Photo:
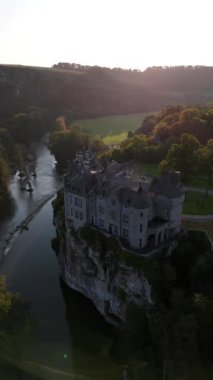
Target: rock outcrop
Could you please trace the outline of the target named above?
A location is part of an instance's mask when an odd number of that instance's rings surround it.
[[[127,313],[130,305],[142,306],[143,305],[152,304],[151,291],[151,287],[147,279],[142,270],[137,269],[123,260],[118,261],[114,251],[112,250],[102,250],[101,245],[98,249],[90,246],[85,240],[79,237],[79,233],[75,233],[66,227],[66,232],[62,234],[61,231],[62,226],[59,227],[58,232],[60,239],[58,257],[60,274],[62,278],[69,287],[80,292],[91,300],[99,311],[107,320],[115,325],[121,325],[127,323]]]

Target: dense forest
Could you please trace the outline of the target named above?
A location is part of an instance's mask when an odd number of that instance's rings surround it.
[[[111,69],[97,66],[83,66],[78,64],[58,63],[51,68],[42,68],[6,65],[0,65],[0,116],[7,117],[12,114],[24,112],[31,106],[47,109],[55,115],[64,114],[68,117],[78,118],[102,116],[116,114],[143,112],[149,112],[155,110],[159,110],[167,104],[193,104],[204,103],[212,99],[213,89],[213,67],[192,66],[182,67],[155,67],[149,68],[142,72],[138,70],[124,70],[120,68]]]

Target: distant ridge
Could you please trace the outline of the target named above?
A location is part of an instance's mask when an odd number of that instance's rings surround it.
[[[64,113],[68,109],[76,119],[80,118],[132,113],[149,112],[160,109],[168,104],[203,104],[213,99],[213,67],[207,66],[152,67],[142,71],[117,68],[112,69],[98,66],[86,66],[74,63],[59,63],[50,67],[39,67],[10,64],[0,64],[0,117],[6,117],[16,112],[22,112],[32,106],[45,108],[54,114]]]

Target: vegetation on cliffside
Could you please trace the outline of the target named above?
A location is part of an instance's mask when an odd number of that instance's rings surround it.
[[[128,304],[127,314],[128,320],[135,332],[134,337],[135,346],[131,347],[134,353],[136,348],[142,350],[141,361],[151,361],[155,366],[164,366],[168,378],[194,379],[206,378],[207,374],[212,370],[213,340],[213,283],[212,279],[213,263],[213,252],[210,243],[204,232],[194,231],[189,231],[187,235],[178,240],[178,245],[168,257],[168,249],[149,258],[141,257],[121,248],[117,240],[112,237],[108,237],[86,225],[81,231],[81,236],[88,244],[101,253],[104,265],[109,265],[113,268],[120,264],[124,263],[134,271],[141,271],[148,279],[152,287],[153,305],[140,307],[133,304]],[[125,300],[125,294],[121,294],[122,300]]]
[[[14,294],[7,290],[5,278],[6,277],[0,276],[0,352],[0,361],[1,375],[2,379],[22,377],[21,371],[22,369],[27,372],[29,371],[30,363],[29,364],[24,360],[22,356],[25,347],[30,338],[30,334],[33,328],[33,321],[29,311],[29,305],[23,302],[18,294]]]

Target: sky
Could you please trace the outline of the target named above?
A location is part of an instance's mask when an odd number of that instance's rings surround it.
[[[29,65],[50,67],[54,64],[60,62],[73,62],[83,64],[116,67],[143,69],[150,66],[193,65],[213,65],[212,40],[212,22],[213,0],[86,0],[0,0],[0,63]]]

